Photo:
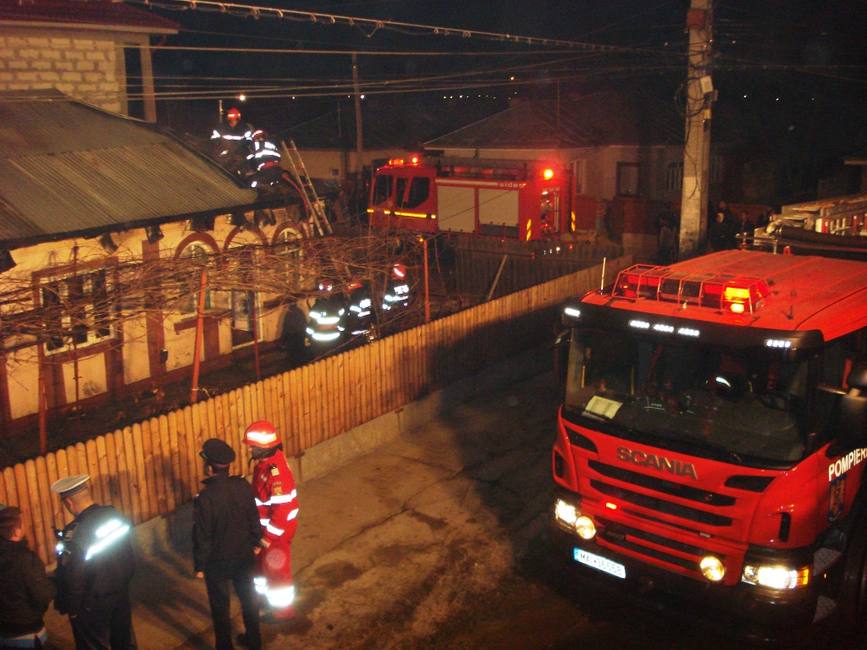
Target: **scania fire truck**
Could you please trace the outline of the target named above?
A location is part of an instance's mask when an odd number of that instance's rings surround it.
[[[376,170],[371,189],[368,215],[372,227],[404,229],[432,234],[445,231],[504,237],[526,241],[554,238],[570,228],[570,176],[567,170],[555,164],[538,161],[451,158],[414,154],[405,159],[390,159],[388,164]]]
[[[612,285],[567,303],[562,316],[569,333],[564,396],[551,458],[555,493],[551,511],[553,535],[566,562],[624,585],[639,581],[702,603],[711,618],[726,612],[749,628],[780,630],[830,617],[848,624],[864,619],[867,600],[867,261],[731,249],[666,266],[635,265],[620,272]]]

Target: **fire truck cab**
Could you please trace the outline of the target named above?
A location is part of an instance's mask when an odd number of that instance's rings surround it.
[[[568,228],[570,176],[566,170],[554,164],[516,160],[489,160],[437,157],[414,154],[405,159],[393,159],[376,171],[372,184],[367,212],[372,226],[382,228],[398,228],[433,234],[444,231],[471,233],[531,241],[557,237]]]
[[[565,305],[562,319],[569,332],[564,394],[551,461],[555,494],[550,512],[558,547],[571,564],[624,584],[641,579],[704,606],[714,619],[726,612],[735,620],[778,631],[834,616],[848,625],[863,620],[867,604],[867,262],[733,249],[666,266],[635,265],[621,272],[609,289],[591,292]]]

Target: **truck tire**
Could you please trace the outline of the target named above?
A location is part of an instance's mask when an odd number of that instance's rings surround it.
[[[867,518],[862,516],[854,525],[851,539],[847,551],[841,584],[839,599],[839,611],[841,628],[848,634],[858,633],[865,622],[865,612],[867,612]]]

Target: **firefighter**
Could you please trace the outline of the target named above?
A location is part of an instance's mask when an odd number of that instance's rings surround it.
[[[237,108],[233,107],[226,112],[226,124],[214,129],[211,135],[211,140],[214,150],[214,154],[226,168],[235,173],[240,173],[246,163],[246,158],[252,148],[252,142],[253,128],[248,124],[241,121],[241,113]]]
[[[276,145],[267,139],[267,135],[261,128],[252,132],[251,141],[251,152],[246,156],[253,178],[250,186],[254,188],[263,185],[267,186],[278,182],[283,172],[280,163],[281,155]]]
[[[292,580],[291,563],[291,543],[297,527],[297,518],[299,511],[295,481],[284,454],[274,425],[270,421],[262,420],[251,424],[245,431],[244,441],[251,449],[252,460],[256,461],[253,479],[253,491],[259,510],[260,523],[263,528],[262,551],[259,555],[258,572],[254,580],[256,591],[264,597],[270,609],[270,616],[275,620],[287,620],[294,616],[294,604],[295,591]]]
[[[373,317],[371,293],[367,283],[359,282],[353,282],[347,287],[348,295],[347,330],[351,337],[361,337],[369,339],[373,336]]]
[[[342,295],[334,291],[334,283],[329,280],[321,280],[318,285],[319,294],[308,314],[308,324],[306,330],[309,345],[314,353],[323,351],[337,346],[343,338],[346,330],[346,305]]]
[[[258,550],[262,534],[257,508],[248,483],[243,478],[229,475],[228,471],[236,453],[222,440],[213,438],[204,442],[200,454],[205,464],[206,477],[203,490],[196,496],[194,503],[193,551],[196,576],[205,580],[214,628],[216,649],[232,649],[230,610],[230,582],[241,603],[245,632],[242,638],[245,646],[257,650],[261,647],[258,606],[253,581],[255,554]]]
[[[410,289],[407,278],[408,274],[406,266],[401,263],[395,263],[390,270],[382,305],[383,311],[398,311],[404,308],[409,304],[410,298]]]
[[[111,506],[94,504],[88,485],[89,475],[77,475],[58,480],[50,488],[59,495],[63,505],[75,518],[58,534],[55,608],[61,613],[69,615],[77,650],[129,649],[136,648],[132,626],[129,587],[133,574],[134,558],[131,540],[131,524]]]

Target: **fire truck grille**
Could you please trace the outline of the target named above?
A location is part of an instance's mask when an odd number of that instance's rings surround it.
[[[730,506],[735,504],[736,499],[730,496],[695,488],[648,475],[630,471],[596,461],[589,461],[589,466],[598,473],[611,478],[682,498],[696,501],[703,504],[718,506]]]
[[[680,567],[697,574],[700,559],[710,552],[699,547],[680,542],[601,519],[600,523],[605,526],[599,535],[607,542],[615,546]],[[666,547],[683,554],[691,555],[694,559],[687,558],[667,552],[658,548],[650,548],[640,542],[651,543],[658,547]]]
[[[591,487],[604,495],[647,509],[713,526],[729,526],[734,522],[731,518],[718,515],[705,511],[674,503],[658,498],[642,494],[594,479],[590,481]]]

